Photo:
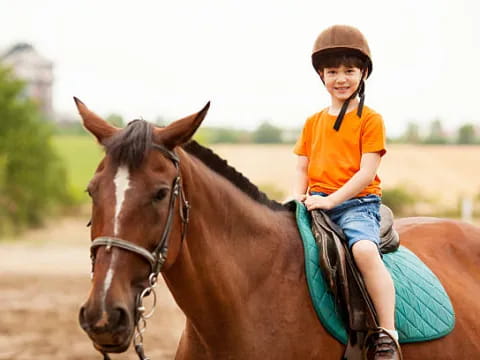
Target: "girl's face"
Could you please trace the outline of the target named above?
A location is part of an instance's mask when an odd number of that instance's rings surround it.
[[[325,87],[332,97],[332,101],[342,103],[352,95],[357,89],[362,77],[362,73],[360,69],[356,67],[348,67],[341,65],[338,67],[330,67],[324,68],[320,75],[325,83]]]

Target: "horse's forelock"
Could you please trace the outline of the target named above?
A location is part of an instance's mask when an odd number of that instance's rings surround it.
[[[152,133],[153,125],[144,120],[135,120],[131,122],[123,129],[114,135],[104,143],[106,152],[117,165],[124,165],[132,169],[139,167],[143,161],[147,151],[150,147],[152,142]]]

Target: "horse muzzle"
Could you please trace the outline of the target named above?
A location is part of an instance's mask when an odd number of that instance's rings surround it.
[[[127,351],[132,338],[134,330],[134,325],[132,316],[125,307],[119,306],[113,307],[99,312],[87,303],[81,307],[79,314],[79,322],[82,328],[94,343],[96,349],[103,352],[112,352],[117,353]]]

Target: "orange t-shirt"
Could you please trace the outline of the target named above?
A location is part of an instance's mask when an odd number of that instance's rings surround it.
[[[386,152],[385,144],[386,140],[384,124],[381,115],[364,105],[361,119],[357,116],[356,109],[346,114],[338,132],[333,128],[337,116],[328,114],[328,109],[323,110],[308,118],[305,124],[301,135],[294,148],[294,152],[299,155],[308,157],[308,183],[309,191],[323,192],[329,194],[334,192],[344,185],[360,168],[361,157],[363,153],[378,152],[382,157]],[[371,194],[381,195],[380,179],[377,174],[372,182],[356,196],[365,196]]]

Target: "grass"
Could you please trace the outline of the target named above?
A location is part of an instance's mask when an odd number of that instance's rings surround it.
[[[67,168],[68,178],[75,200],[80,203],[88,201],[88,197],[84,191],[94,173],[95,169],[102,158],[103,154],[101,147],[97,144],[95,139],[90,136],[68,135],[60,135],[53,138],[53,145],[54,145]]]

